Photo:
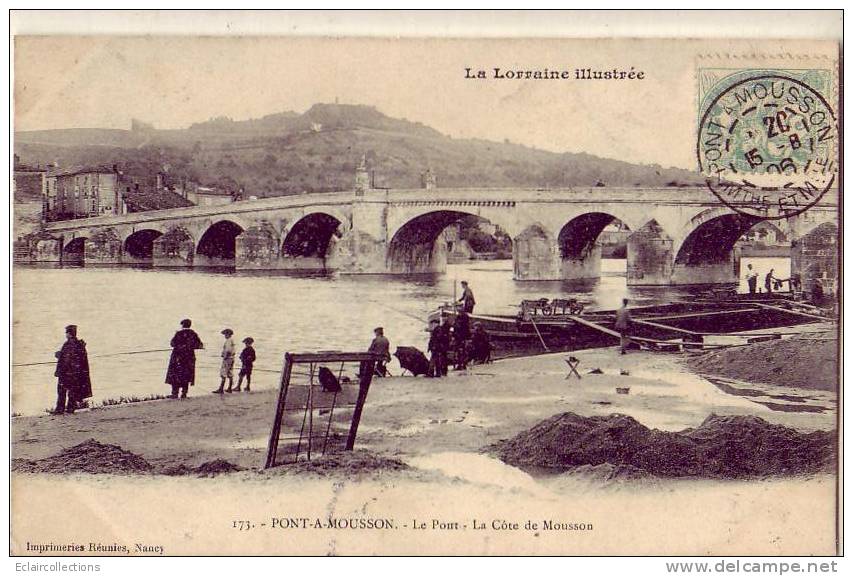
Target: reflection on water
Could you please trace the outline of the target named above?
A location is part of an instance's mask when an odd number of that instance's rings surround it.
[[[218,366],[223,327],[233,328],[236,342],[252,335],[258,356],[254,388],[275,388],[284,351],[361,350],[368,346],[375,326],[383,326],[393,346],[412,345],[425,350],[427,338],[422,319],[438,304],[452,300],[457,282],[468,279],[475,293],[478,313],[510,314],[522,298],[576,297],[588,303],[588,309],[614,309],[626,295],[637,305],[683,299],[692,289],[664,287],[626,287],[624,260],[602,260],[602,278],[594,281],[568,282],[513,282],[511,261],[491,261],[449,266],[445,275],[412,277],[386,276],[287,276],[251,273],[121,268],[14,268],[14,363],[50,362],[64,340],[64,325],[79,324],[79,336],[88,343],[96,404],[106,398],[142,396],[169,391],[164,381],[169,352],[98,358],[101,354],[166,348],[181,319],[189,317],[207,347],[199,354],[197,384],[190,394],[206,394],[218,385]],[[23,414],[39,413],[54,401],[55,387],[52,364],[14,368],[12,411]],[[751,259],[760,275],[773,266],[778,277],[787,278],[789,265],[786,259]]]

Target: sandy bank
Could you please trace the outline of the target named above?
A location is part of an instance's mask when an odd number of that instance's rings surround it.
[[[470,373],[454,373],[447,379],[401,378],[376,379],[370,389],[356,446],[385,456],[412,455],[449,451],[476,452],[499,440],[510,437],[555,414],[569,411],[586,416],[628,414],[647,427],[673,431],[699,426],[708,415],[757,415],[772,423],[807,431],[835,429],[835,406],[824,398],[808,402],[823,402],[821,413],[775,411],[749,398],[728,394],[679,364],[678,357],[641,352],[620,357],[615,349],[579,351],[581,380],[566,377],[565,354],[507,360],[474,368]],[[33,460],[45,458],[91,438],[139,454],[155,467],[196,466],[220,458],[249,470],[263,465],[276,395],[271,391],[218,396],[203,393],[182,401],[164,400],[122,405],[62,416],[16,417],[12,426],[12,457]],[[629,388],[629,395],[616,394],[616,387]],[[597,367],[603,374],[588,374]]]
[[[718,375],[753,383],[762,383],[814,390],[836,391],[838,387],[838,342],[833,333],[808,337],[800,337],[756,343],[749,346],[712,351],[689,359],[686,364],[701,374]]]

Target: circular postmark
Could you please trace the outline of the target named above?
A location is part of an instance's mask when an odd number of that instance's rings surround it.
[[[815,205],[834,184],[837,174],[837,151],[838,131],[835,115],[824,96],[804,82],[784,75],[756,72],[756,75],[731,84],[710,100],[703,114],[698,132],[697,153],[700,169],[711,192],[728,207],[743,214],[764,219],[779,219],[794,216]]]

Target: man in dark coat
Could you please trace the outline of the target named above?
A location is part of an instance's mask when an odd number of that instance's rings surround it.
[[[455,370],[464,370],[467,368],[468,356],[468,344],[471,336],[469,316],[464,311],[457,315],[453,326],[452,337],[452,342],[456,357]]]
[[[92,392],[88,360],[85,342],[76,338],[78,326],[70,325],[65,328],[66,340],[60,351],[56,352],[57,363],[55,374],[58,378],[57,393],[56,414],[73,413],[81,401],[92,396]]]
[[[769,273],[765,277],[765,292],[768,294],[772,294],[773,288],[773,281],[776,279],[773,275],[775,269],[770,269]]]
[[[186,398],[189,386],[194,385],[195,367],[195,349],[203,349],[203,344],[196,332],[191,329],[191,320],[185,318],[181,323],[182,329],[175,333],[171,341],[172,350],[165,382],[173,388],[170,398],[177,398],[180,390],[180,398]]]
[[[463,289],[463,293],[458,302],[462,304],[462,311],[468,314],[472,314],[476,303],[473,292],[469,286],[467,281],[462,280],[461,284]]]
[[[441,324],[433,328],[429,341],[428,350],[431,354],[430,362],[432,375],[436,377],[442,377],[447,375],[447,366],[448,362],[447,357],[448,351],[450,347],[450,331],[446,318],[442,318]]]
[[[375,336],[369,347],[368,352],[381,357],[381,359],[377,360],[375,366],[375,374],[383,377],[387,375],[387,371],[386,364],[391,361],[390,348],[390,342],[384,335],[384,327],[376,327],[374,331]]]
[[[615,327],[620,336],[620,342],[621,354],[625,355],[627,349],[630,344],[630,340],[628,332],[631,322],[631,313],[627,307],[629,302],[628,298],[623,298],[622,306],[616,313]]]
[[[471,358],[474,363],[483,364],[491,361],[491,352],[492,348],[489,337],[481,323],[478,322],[474,324],[474,329],[471,342]]]

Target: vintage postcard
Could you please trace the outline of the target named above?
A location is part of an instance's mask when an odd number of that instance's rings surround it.
[[[840,39],[400,37],[391,30],[377,36],[185,35],[17,34],[13,37],[13,301],[11,401],[11,553],[16,556],[351,555],[832,555],[839,554],[840,145]]]

